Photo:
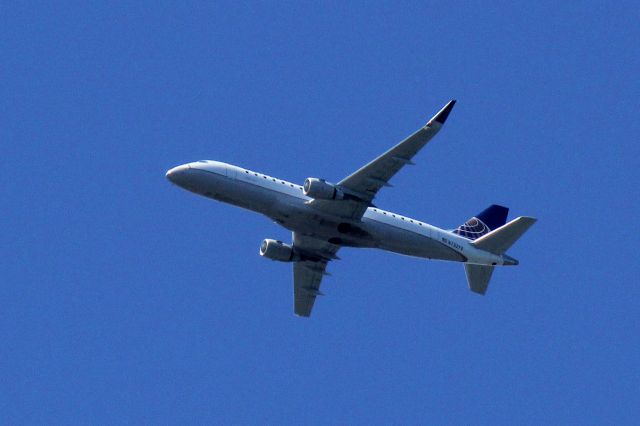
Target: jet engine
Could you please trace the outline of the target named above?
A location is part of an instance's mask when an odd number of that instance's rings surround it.
[[[315,199],[328,200],[339,200],[344,198],[344,193],[334,185],[325,181],[324,179],[312,178],[308,178],[304,181],[303,190],[304,195]]]
[[[270,239],[265,239],[261,244],[259,252],[261,256],[277,261],[288,262],[295,260],[295,253],[292,246],[286,244],[281,241]]]

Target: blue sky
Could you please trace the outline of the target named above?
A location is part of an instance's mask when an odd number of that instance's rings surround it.
[[[267,423],[630,424],[640,416],[639,273],[637,254],[638,187],[639,9],[632,3],[585,2],[578,7],[559,2],[315,3],[157,2],[127,4],[49,3],[5,4],[0,19],[0,114],[2,218],[0,323],[0,424],[93,423],[104,424]],[[174,165],[205,158],[226,161],[299,183],[309,176],[340,180],[421,126],[451,97],[459,100],[444,129],[416,159],[417,166],[403,170],[377,198],[378,206],[451,229],[494,202],[511,207],[511,216],[532,215],[540,220],[510,252],[522,265],[496,271],[486,298],[468,292],[462,265],[414,259],[377,251],[345,249],[322,286],[325,293],[308,321],[292,315],[290,265],[262,260],[257,251],[262,238],[288,239],[290,234],[261,216],[189,194],[167,183],[163,173]]]

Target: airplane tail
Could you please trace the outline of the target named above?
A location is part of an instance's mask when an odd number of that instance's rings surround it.
[[[490,206],[477,215],[471,218],[454,230],[453,231],[454,233],[471,240],[475,240],[504,225],[506,221],[509,209],[505,207],[495,204]]]
[[[489,266],[470,264],[464,264],[464,266],[468,284],[471,291],[483,295],[485,294],[495,266]]]
[[[515,219],[495,230],[490,232],[475,240],[472,244],[478,248],[498,255],[502,255],[538,220],[536,218],[523,216]]]
[[[492,253],[498,255],[502,255],[505,261],[505,265],[517,265],[518,261],[504,254],[538,219],[531,217],[519,217],[506,224],[474,240],[472,244],[478,248]],[[489,282],[495,266],[486,265],[464,264],[465,271],[470,290],[476,293],[484,295],[488,287]]]

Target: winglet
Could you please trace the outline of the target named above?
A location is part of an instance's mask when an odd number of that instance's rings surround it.
[[[428,124],[430,124],[434,121],[439,123],[440,124],[444,124],[448,117],[456,102],[456,100],[450,100],[429,122]]]

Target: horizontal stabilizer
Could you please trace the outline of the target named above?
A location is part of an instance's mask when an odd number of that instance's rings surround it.
[[[465,264],[464,266],[467,279],[470,290],[483,296],[486,292],[495,266],[490,266],[470,264]]]
[[[486,234],[472,242],[475,247],[499,255],[503,255],[538,219],[531,217],[518,217],[505,225]]]

